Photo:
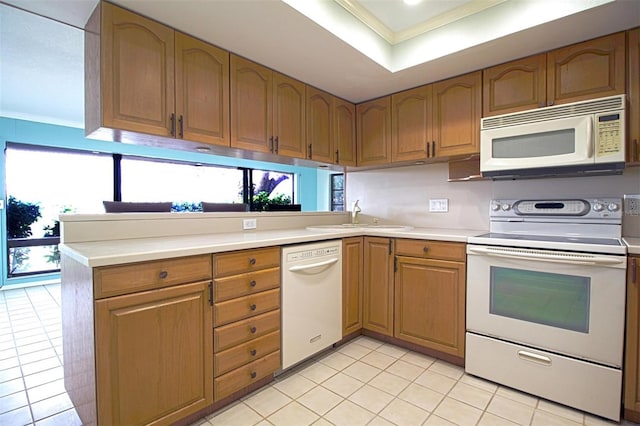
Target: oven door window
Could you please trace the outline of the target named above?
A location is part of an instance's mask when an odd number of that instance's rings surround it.
[[[590,278],[588,277],[491,266],[490,300],[490,313],[519,320],[585,333],[589,333]]]

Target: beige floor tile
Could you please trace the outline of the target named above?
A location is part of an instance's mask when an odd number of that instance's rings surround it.
[[[366,347],[370,349],[374,350],[383,345],[384,343],[375,339],[365,336],[361,336],[353,340],[354,342],[358,344]]]
[[[391,356],[395,358],[400,358],[409,352],[405,349],[391,344],[386,343],[376,349],[376,351]]]
[[[376,351],[373,351],[360,359],[360,361],[378,368],[382,370],[386,369],[388,367],[396,361],[396,358],[384,354]]]
[[[465,373],[459,380],[461,382],[484,390],[493,393],[497,392],[498,385],[490,381],[477,377],[470,375]]]
[[[459,425],[475,425],[479,420],[483,412],[476,408],[446,396],[443,401],[438,406],[433,413],[440,417]]]
[[[456,426],[455,424],[447,420],[432,414],[423,425],[426,426]]]
[[[407,380],[384,371],[377,376],[372,379],[369,383],[370,385],[375,387],[394,396],[396,396],[406,388],[411,382]]]
[[[584,413],[580,411],[567,406],[562,405],[557,403],[542,399],[540,399],[537,408],[539,410],[545,411],[570,420],[577,423],[584,424]]]
[[[458,366],[450,364],[441,360],[438,360],[432,364],[428,369],[431,371],[438,373],[456,380],[460,379],[464,374],[464,369]]]
[[[338,373],[323,383],[322,386],[328,389],[344,398],[348,397],[364,385],[364,383],[346,374],[342,373]]]
[[[386,371],[390,373],[408,380],[413,381],[421,374],[426,370],[423,368],[400,359],[394,362],[393,364],[386,368]]]
[[[446,395],[412,382],[408,387],[403,390],[397,397],[411,403],[427,411],[432,412]]]
[[[337,426],[358,426],[365,425],[373,419],[375,415],[367,410],[350,401],[346,400],[340,404],[324,416],[330,422]]]
[[[380,416],[390,421],[395,424],[404,426],[421,425],[428,417],[430,413],[405,401],[399,399],[395,399],[380,412]]]
[[[508,420],[495,415],[491,413],[485,412],[479,422],[477,426],[517,426],[517,423],[514,423]]]
[[[382,370],[359,361],[342,370],[344,373],[364,383],[369,382],[373,378],[379,374]]]
[[[449,393],[447,396],[455,399],[482,410],[486,408],[494,393],[488,392],[464,383],[458,382]]]
[[[368,426],[396,426],[394,424],[379,416],[376,416],[371,422],[366,425]]]
[[[267,417],[286,405],[293,400],[273,387],[269,386],[253,394],[243,402],[248,406],[254,410],[263,417]]]
[[[374,387],[369,385],[364,385],[348,398],[349,400],[370,411],[377,414],[393,400],[393,396]]]
[[[491,413],[504,418],[521,425],[529,425],[533,415],[534,407],[522,403],[496,394],[491,401],[486,410]]]
[[[372,351],[372,349],[358,344],[354,342],[350,342],[342,346],[338,350],[338,352],[351,357],[355,359],[359,359],[363,357]]]
[[[321,358],[319,361],[326,365],[339,371],[340,371],[352,364],[356,361],[355,359],[336,351]]]
[[[235,426],[240,424],[247,425],[254,425],[258,423],[262,420],[262,417],[243,402],[240,402],[219,413],[215,413],[207,418],[212,425],[217,426]]]
[[[532,426],[579,426],[583,424],[582,422],[575,422],[565,417],[562,417],[552,413],[546,411],[540,410],[535,410],[532,422],[531,423]]]
[[[317,420],[320,416],[310,410],[297,402],[293,401],[267,418],[270,423],[276,426],[306,426],[310,425]]]
[[[496,392],[496,396],[497,395],[528,405],[532,407],[536,407],[538,403],[538,398],[532,395],[510,388],[502,386],[500,386]]]
[[[318,386],[297,399],[298,402],[318,414],[323,415],[340,403],[344,398],[329,390],[321,386]]]
[[[418,377],[415,381],[416,383],[436,391],[443,394],[447,394],[453,387],[456,383],[456,381],[450,378],[430,370],[426,370],[425,372]]]
[[[314,425],[312,426],[332,426],[334,425],[322,417],[312,424]]]
[[[277,389],[291,398],[296,399],[310,390],[316,386],[316,383],[299,374],[294,374],[290,376],[273,384],[273,387]]]
[[[299,372],[299,374],[312,381],[318,384],[323,382],[337,373],[338,371],[328,366],[321,363],[316,362],[305,368]]]
[[[435,358],[422,354],[414,352],[409,352],[401,357],[401,361],[402,360],[426,369],[434,362],[435,362]]]

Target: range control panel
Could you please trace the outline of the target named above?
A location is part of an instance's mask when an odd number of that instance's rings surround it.
[[[596,199],[529,199],[515,200],[511,199],[501,200],[492,200],[490,204],[490,215],[491,219],[503,218],[507,219],[512,218],[514,219],[527,217],[540,218],[544,217],[549,218],[585,218],[597,220],[600,219],[618,219],[622,217],[622,199],[618,198],[600,198]]]

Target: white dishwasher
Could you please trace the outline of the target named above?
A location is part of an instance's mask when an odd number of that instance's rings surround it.
[[[286,369],[300,362],[339,341],[342,337],[342,240],[332,240],[323,242],[286,246],[282,250],[282,281],[281,285],[282,303],[282,368]]]

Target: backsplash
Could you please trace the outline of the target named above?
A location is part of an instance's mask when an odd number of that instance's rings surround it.
[[[346,208],[349,209],[354,200],[359,199],[362,210],[363,221],[377,218],[383,223],[396,223],[407,224],[417,227],[487,230],[489,226],[488,217],[489,201],[494,198],[517,198],[526,197],[539,198],[594,197],[606,196],[622,198],[624,194],[640,194],[640,167],[628,168],[623,175],[501,181],[448,182],[448,164],[430,164],[426,165],[363,171],[349,172],[346,179]],[[623,236],[640,236],[640,216],[625,216],[623,218]],[[449,200],[449,211],[445,213],[429,212],[429,200],[445,198]]]

